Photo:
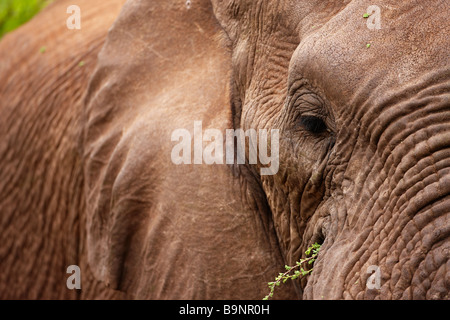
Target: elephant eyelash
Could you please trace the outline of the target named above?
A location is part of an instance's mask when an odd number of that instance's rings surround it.
[[[333,121],[329,118],[327,110],[325,106],[325,101],[311,89],[307,88],[303,85],[287,97],[286,105],[296,114],[293,126],[312,136],[325,138],[325,136],[332,135],[334,130]]]
[[[328,127],[323,118],[307,115],[305,116],[301,116],[299,120],[298,121],[300,126],[309,132],[315,135],[318,135],[329,131]]]

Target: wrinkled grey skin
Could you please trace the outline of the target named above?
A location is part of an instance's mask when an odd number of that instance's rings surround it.
[[[0,84],[3,101],[13,101],[0,107],[10,118],[17,114],[40,115],[39,110],[48,110],[48,116],[23,117],[18,128],[0,130],[2,136],[0,181],[13,181],[1,186],[2,236],[0,291],[4,297],[187,299],[260,299],[268,293],[267,285],[287,264],[293,265],[315,241],[323,244],[311,276],[276,289],[275,297],[285,299],[448,299],[449,286],[450,178],[450,119],[448,47],[448,1],[379,1],[197,0],[187,7],[183,1],[128,1],[110,30],[97,59],[97,50],[84,55],[81,49],[74,56],[94,59],[96,66],[85,70],[75,89],[60,84],[71,82],[72,68],[62,72],[66,78],[50,77],[47,90],[14,101],[11,83],[22,75],[29,87],[37,87],[38,67],[33,63]],[[203,129],[214,128],[223,131],[231,128],[280,130],[279,173],[262,177],[259,165],[174,165],[171,160],[171,132],[182,127],[191,131],[194,121],[203,121]],[[81,293],[66,293],[64,266],[78,263],[86,275]],[[381,8],[381,29],[369,30],[363,15],[371,4]],[[373,265],[380,271],[380,287],[366,286]],[[84,30],[86,38],[100,39],[104,32],[93,26]],[[47,271],[38,275],[24,261],[42,262]],[[67,48],[59,47],[57,59],[64,66]],[[41,241],[28,250],[22,249],[34,240]],[[10,177],[14,171],[26,180]],[[54,96],[63,102],[50,104]]]

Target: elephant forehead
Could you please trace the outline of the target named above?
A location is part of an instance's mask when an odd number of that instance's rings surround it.
[[[401,92],[403,86],[408,86],[420,81],[423,76],[441,72],[448,67],[448,41],[449,24],[445,14],[445,2],[435,0],[433,5],[416,1],[401,2],[383,1],[378,6],[370,8],[365,1],[354,1],[324,25],[301,41],[292,58],[290,68],[290,82],[300,78],[306,78],[322,89],[330,100],[338,107],[344,107],[356,99],[363,101],[376,94],[382,96],[384,92],[394,89]],[[369,11],[370,18],[363,15]]]

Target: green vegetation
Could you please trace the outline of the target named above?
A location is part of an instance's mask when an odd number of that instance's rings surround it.
[[[6,33],[11,31],[15,29],[29,20],[43,8],[51,2],[51,0],[0,0],[0,38]]]
[[[302,267],[307,263],[310,265],[312,265],[316,259],[319,253],[321,246],[320,244],[315,243],[306,250],[305,254],[307,258],[297,261],[295,266],[285,266],[286,272],[280,274],[276,277],[274,282],[269,282],[268,284],[270,291],[268,295],[263,298],[263,300],[267,300],[273,297],[275,288],[277,286],[279,286],[289,280],[289,279],[294,280],[301,276],[305,276],[309,274],[313,271],[313,268],[306,270]]]

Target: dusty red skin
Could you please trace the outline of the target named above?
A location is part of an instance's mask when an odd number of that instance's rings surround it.
[[[43,298],[74,299],[111,298],[170,299],[262,299],[267,293],[267,285],[287,264],[293,265],[313,242],[323,243],[312,273],[306,279],[280,287],[274,297],[282,299],[448,299],[450,155],[450,130],[447,1],[379,1],[382,27],[378,31],[366,27],[366,1],[312,1],[196,0],[187,5],[182,1],[130,1],[118,12],[124,1],[78,1],[82,10],[82,30],[67,30],[61,15],[72,2],[62,0],[54,3],[31,22],[0,41],[0,298]],[[193,121],[202,121],[204,129],[280,129],[280,169],[275,176],[260,176],[259,165],[176,165],[171,162],[171,133],[178,128],[192,128]],[[66,289],[66,267],[75,264],[82,269],[82,291]],[[372,266],[380,267],[380,289],[365,286]]]

